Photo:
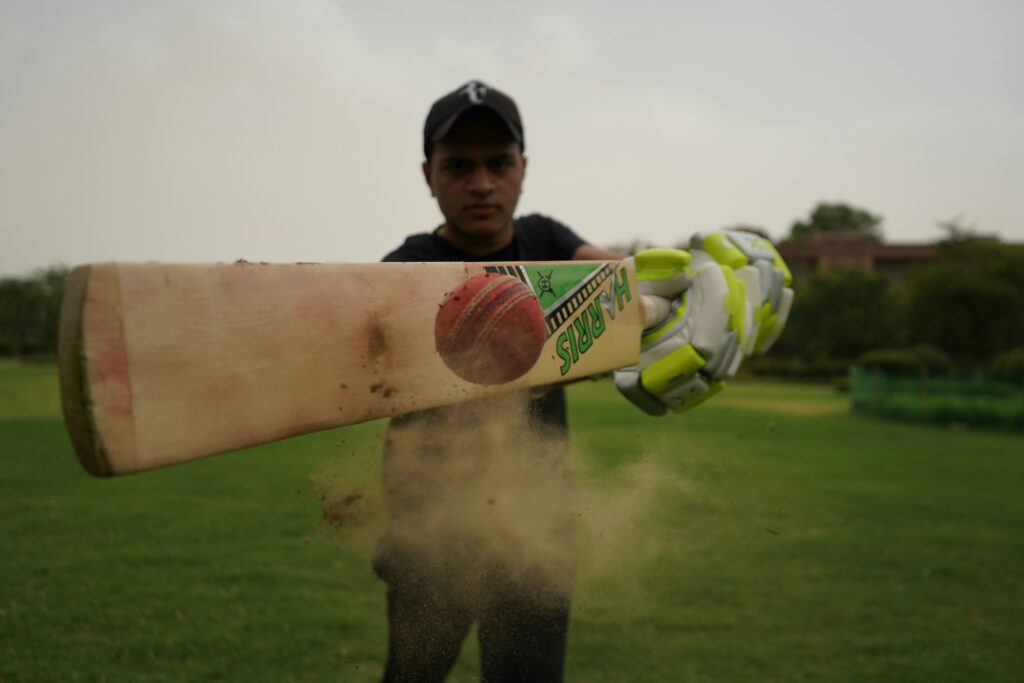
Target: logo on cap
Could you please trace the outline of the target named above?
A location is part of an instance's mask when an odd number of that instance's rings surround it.
[[[465,94],[471,103],[475,104],[479,104],[486,98],[488,91],[487,87],[483,84],[475,81],[469,81],[461,92]]]

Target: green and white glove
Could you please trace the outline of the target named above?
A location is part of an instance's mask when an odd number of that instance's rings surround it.
[[[773,345],[780,335],[788,318],[793,299],[792,276],[781,256],[769,240],[755,233],[738,230],[722,230],[697,233],[691,239],[690,247],[696,263],[709,258],[721,265],[732,269],[745,286],[746,296],[752,310],[753,324],[744,346],[744,356],[764,353]]]
[[[792,300],[791,279],[788,269],[770,242],[754,234],[738,231],[720,231],[695,235],[691,252],[674,249],[650,249],[634,255],[639,291],[668,314],[643,332],[639,364],[615,371],[615,386],[632,402],[649,414],[660,415],[670,410],[679,413],[695,407],[724,388],[724,379],[735,374],[744,357],[767,350],[782,331]]]

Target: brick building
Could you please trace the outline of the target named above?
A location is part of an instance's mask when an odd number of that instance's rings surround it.
[[[807,241],[795,242],[789,241],[780,243],[777,247],[797,281],[808,279],[814,272],[841,269],[853,269],[882,272],[895,281],[902,281],[911,266],[926,263],[934,259],[938,248],[932,244],[884,244],[864,235],[844,233],[813,233]]]

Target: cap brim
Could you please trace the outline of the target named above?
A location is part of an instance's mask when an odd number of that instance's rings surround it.
[[[485,103],[481,103],[467,107],[456,113],[444,121],[437,127],[431,140],[433,142],[440,142],[446,137],[457,120],[469,111],[477,109],[485,109],[495,114],[502,122],[515,141],[521,144],[522,140],[522,136],[518,131],[515,125],[499,110]]]

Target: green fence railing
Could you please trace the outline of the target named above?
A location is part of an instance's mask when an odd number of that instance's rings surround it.
[[[957,374],[941,375],[927,374],[899,375],[873,368],[854,366],[850,368],[850,389],[853,412],[903,419],[942,423],[956,423],[974,426],[985,426],[1024,430],[1024,382],[1001,381],[979,374]]]

